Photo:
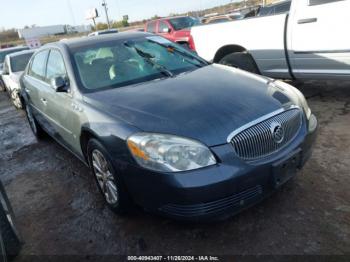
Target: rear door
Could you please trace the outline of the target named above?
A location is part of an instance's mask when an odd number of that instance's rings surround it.
[[[36,119],[37,119],[44,128],[47,126],[47,121],[45,120],[44,113],[47,104],[45,100],[43,99],[41,95],[48,86],[48,82],[45,82],[46,69],[46,65],[49,51],[47,49],[42,51],[41,51],[34,55],[31,60],[27,71],[23,79],[24,89],[25,94],[26,92],[27,101],[31,106]]]
[[[350,79],[350,35],[347,28],[350,24],[350,0],[299,0],[293,2],[292,12],[289,20],[290,28],[288,37],[290,53],[294,73],[297,78],[335,78]]]

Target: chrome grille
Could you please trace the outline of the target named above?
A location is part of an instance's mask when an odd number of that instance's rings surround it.
[[[234,136],[231,141],[237,155],[244,160],[256,160],[267,156],[278,151],[289,144],[297,135],[302,125],[302,111],[296,108],[278,114],[259,123],[245,129]],[[272,130],[275,126],[283,127],[284,135],[283,140],[276,142],[274,138],[274,131]]]

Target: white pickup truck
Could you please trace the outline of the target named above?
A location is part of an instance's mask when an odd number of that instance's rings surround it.
[[[350,0],[292,0],[291,8],[289,14],[250,18],[236,21],[217,24],[203,25],[191,28],[191,32],[198,55],[209,61],[238,67],[245,70],[275,78],[290,79],[350,79]]]

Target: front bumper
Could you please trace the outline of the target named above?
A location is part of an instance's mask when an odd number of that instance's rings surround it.
[[[150,171],[134,166],[128,166],[123,172],[123,177],[129,191],[135,202],[149,211],[179,220],[198,221],[207,221],[227,218],[257,203],[273,193],[277,188],[274,178],[273,165],[283,159],[287,159],[297,153],[299,157],[296,165],[300,169],[311,156],[312,146],[316,137],[317,130],[309,134],[305,126],[300,133],[290,145],[270,157],[259,162],[251,163],[244,162],[235,155],[232,145],[228,144],[210,148],[221,161],[214,166],[192,171],[173,174],[163,174]]]

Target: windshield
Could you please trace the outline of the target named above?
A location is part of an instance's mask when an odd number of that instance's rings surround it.
[[[191,27],[199,24],[200,22],[196,19],[192,17],[181,17],[177,18],[169,19],[170,24],[171,24],[176,31]]]
[[[90,92],[112,88],[116,88],[128,85],[139,83],[165,77],[172,77],[177,74],[193,70],[204,65],[205,62],[179,46],[161,37],[150,37],[127,41],[116,41],[99,44],[82,48],[76,48],[72,52],[77,70],[76,71],[77,79],[80,81],[84,92]]]
[[[28,49],[27,47],[22,47],[24,48],[20,48],[5,50],[0,50],[0,64],[4,62],[5,58],[5,56],[12,53],[21,51],[25,50],[29,50]]]
[[[28,53],[26,54],[20,55],[12,57],[11,60],[11,68],[12,72],[17,72],[24,71],[29,61],[33,54],[34,53]]]

